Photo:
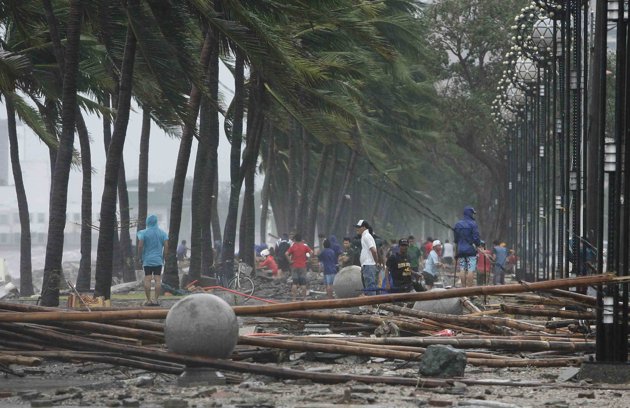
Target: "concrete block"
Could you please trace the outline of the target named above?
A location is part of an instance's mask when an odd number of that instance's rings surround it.
[[[230,356],[237,342],[238,336],[238,324],[236,316],[233,310],[225,301],[214,295],[200,293],[190,295],[180,300],[169,310],[165,322],[165,341],[169,351],[191,355],[196,355],[217,358],[225,358]]]

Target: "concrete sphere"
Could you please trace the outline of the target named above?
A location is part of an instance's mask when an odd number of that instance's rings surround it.
[[[236,316],[232,308],[224,300],[214,295],[201,293],[190,295],[180,300],[169,310],[165,322],[165,341],[169,351],[184,354],[220,358],[225,358],[230,356],[237,342],[238,336],[238,325]]]
[[[463,315],[463,307],[461,303],[460,298],[455,298],[438,299],[434,300],[420,301],[415,302],[413,309],[428,312],[444,314],[459,315]],[[447,289],[435,288],[431,291],[443,291]]]
[[[361,268],[358,266],[352,265],[343,268],[337,273],[334,279],[333,286],[334,293],[337,298],[351,298],[360,296],[363,292],[363,284],[361,274]]]

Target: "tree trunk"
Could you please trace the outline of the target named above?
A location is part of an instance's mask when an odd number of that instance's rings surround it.
[[[254,202],[255,176],[264,126],[264,115],[263,108],[264,86],[262,80],[256,71],[252,71],[249,83],[250,87],[249,94],[247,124],[247,145],[243,157],[240,174],[240,183],[245,177],[245,193],[242,214],[243,235],[241,241],[243,244],[240,249],[239,254],[242,261],[251,266],[254,266],[255,226],[255,206]]]
[[[209,274],[209,265],[212,261],[212,239],[210,226],[212,193],[214,186],[212,178],[216,164],[219,129],[217,102],[218,98],[218,81],[219,47],[218,41],[213,41],[208,67],[206,86],[207,95],[203,96],[201,100],[199,134],[199,142],[195,164],[192,193],[192,203],[191,250],[189,276],[190,281],[200,279],[202,273]],[[214,164],[211,157],[214,149]]]
[[[124,159],[121,154],[120,163],[120,167],[118,177],[118,194],[120,214],[120,249],[122,265],[123,282],[131,282],[136,280],[134,262],[134,258],[132,248],[132,242],[130,234],[130,223],[131,225],[129,202],[129,196],[127,186]]]
[[[112,243],[113,262],[112,271],[112,276],[122,281],[124,267],[121,252],[118,228],[116,229]],[[102,121],[103,129],[103,136],[104,150],[107,157],[112,137],[111,121],[105,114]],[[106,95],[102,104],[107,108],[117,105],[118,97],[118,93],[116,90],[111,96],[112,103],[110,105],[110,95]],[[118,219],[116,214],[114,217],[114,225],[118,226]],[[117,81],[118,81],[118,75],[112,75]]]
[[[76,281],[76,288],[80,291],[89,291],[91,287],[92,241],[92,187],[91,179],[92,175],[91,156],[91,149],[88,131],[82,116],[77,113],[77,129],[81,150],[82,180],[81,222],[81,256],[79,269]]]
[[[8,133],[10,145],[10,153],[12,169],[16,191],[21,231],[20,240],[20,296],[30,296],[34,294],[32,280],[31,244],[30,219],[27,199],[22,176],[21,166],[19,158],[19,151],[15,111],[11,95],[5,94],[5,102],[7,114],[8,129]]]
[[[274,142],[270,131],[268,134],[268,144],[264,162],[265,164],[265,177],[261,192],[261,211],[259,229],[260,229],[259,233],[260,243],[267,243],[267,227],[269,208],[269,196],[270,184],[272,179],[271,175],[272,161],[273,163]]]
[[[100,213],[100,226],[97,253],[95,296],[102,296],[106,299],[110,299],[111,291],[113,256],[112,250],[116,229],[115,222],[117,187],[121,165],[122,157],[131,106],[132,85],[133,73],[136,50],[136,39],[131,27],[128,27],[120,77],[117,112],[112,138],[108,151],[106,162],[105,180]],[[128,7],[137,6],[137,0],[129,0]]]
[[[333,220],[331,224],[331,230],[328,232],[339,236],[343,236],[343,234],[339,234],[338,228],[343,208],[345,202],[349,184],[350,184],[350,179],[352,178],[354,169],[357,159],[357,153],[353,150],[351,150],[350,157],[344,176],[344,179],[342,184],[338,195],[334,213]],[[344,233],[346,230],[344,228]]]
[[[323,210],[323,217],[319,217],[324,221],[319,225],[323,226],[318,230],[330,236],[332,230],[333,212],[334,200],[338,193],[337,190],[338,183],[336,183],[336,176],[338,171],[339,163],[338,157],[339,147],[333,147],[334,150],[330,175],[330,186],[327,197],[326,204]]]
[[[59,302],[59,288],[62,271],[62,262],[64,243],[64,234],[66,219],[68,182],[73,150],[77,97],[77,79],[79,60],[80,37],[82,14],[82,0],[69,0],[69,14],[67,26],[67,37],[65,55],[65,67],[62,94],[62,132],[58,149],[51,191],[50,217],[48,231],[41,303],[45,306],[57,306]]]
[[[202,243],[203,247],[202,258],[202,274],[210,276],[214,260],[212,227],[213,217],[217,219],[216,214],[217,209],[215,188],[217,188],[218,156],[217,150],[219,144],[220,132],[219,111],[218,107],[219,95],[219,72],[220,56],[219,41],[213,43],[212,51],[208,68],[208,91],[210,98],[207,111],[208,133],[207,163],[202,191],[202,197],[207,209],[202,220]]]
[[[300,126],[301,144],[301,160],[300,178],[301,176],[298,200],[296,224],[296,231],[299,231],[304,238],[306,232],[308,204],[307,203],[309,195],[309,179],[310,153],[308,139],[306,131],[303,126]]]
[[[227,218],[224,227],[222,251],[222,271],[221,275],[224,281],[223,283],[227,283],[233,276],[233,268],[235,248],[235,240],[237,219],[241,186],[240,177],[240,163],[245,96],[244,81],[244,59],[241,52],[237,50],[234,73],[235,88],[234,101],[234,114],[232,132],[230,161],[230,176],[231,184]]]
[[[151,121],[150,112],[147,107],[143,107],[143,117],[141,133],[139,161],[138,188],[138,217],[136,230],[139,231],[146,228],[146,222],[148,207],[148,178],[149,156]],[[142,265],[138,257],[136,267],[142,270]],[[136,248],[137,246],[137,237],[136,239]]]
[[[308,201],[307,217],[305,234],[305,240],[308,242],[315,242],[315,229],[320,200],[320,194],[326,169],[330,164],[331,152],[332,148],[331,145],[325,145],[322,150],[319,165],[315,179],[312,195]]]
[[[179,241],[179,232],[181,224],[182,211],[184,190],[186,181],[186,177],[196,120],[199,112],[201,97],[201,92],[194,84],[191,88],[189,100],[189,111],[191,114],[190,123],[184,123],[178,155],[171,199],[170,219],[169,230],[169,250],[166,255],[163,282],[175,288],[179,288],[179,278],[176,255],[177,244]],[[214,39],[209,31],[205,38],[201,53],[200,59],[202,67],[206,67],[210,58],[211,44]]]
[[[219,216],[218,211],[218,204],[219,184],[218,180],[219,176],[217,166],[215,173],[213,184],[213,192],[211,206],[211,212],[212,234],[214,238],[214,242],[222,243],[222,234]],[[215,155],[214,161],[216,164],[218,159]],[[218,146],[218,140],[217,143]]]
[[[287,165],[288,169],[287,180],[287,191],[285,208],[287,213],[283,215],[287,218],[287,226],[290,231],[288,233],[295,233],[296,226],[295,224],[297,205],[296,207],[297,199],[297,168],[296,164],[298,159],[297,148],[295,140],[295,135],[291,130],[288,136],[288,148]],[[291,129],[295,129],[294,121],[291,119]]]

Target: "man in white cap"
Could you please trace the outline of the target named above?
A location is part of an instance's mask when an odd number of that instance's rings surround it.
[[[423,272],[423,276],[425,283],[425,287],[427,291],[432,289],[436,280],[437,280],[438,268],[443,265],[439,261],[438,251],[441,251],[442,243],[438,240],[434,240],[432,243],[432,249],[429,254],[426,260]]]
[[[375,240],[374,239],[369,230],[370,226],[365,220],[361,219],[355,225],[356,231],[361,237],[361,248],[360,259],[362,278],[366,296],[367,295],[376,295],[377,279],[378,272],[377,268],[378,254]]]

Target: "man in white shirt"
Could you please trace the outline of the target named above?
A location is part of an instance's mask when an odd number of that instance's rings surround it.
[[[361,248],[360,259],[362,278],[366,296],[367,295],[375,295],[376,293],[378,272],[377,267],[378,254],[375,241],[369,230],[370,226],[365,220],[359,220],[355,226],[357,232],[361,237]]]
[[[441,267],[442,265],[439,261],[438,251],[439,252],[442,245],[439,240],[434,240],[432,244],[432,249],[427,258],[423,272],[423,276],[425,283],[425,287],[427,291],[432,290],[434,284],[437,279],[438,271],[438,267]]]
[[[449,266],[453,265],[454,257],[454,248],[453,244],[448,241],[450,240],[446,240],[443,246],[443,257],[444,264]]]

